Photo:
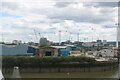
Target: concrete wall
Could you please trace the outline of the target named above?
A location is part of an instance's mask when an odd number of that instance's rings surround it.
[[[77,66],[79,67],[70,67],[72,68],[68,67],[64,68],[66,67],[47,67],[49,68],[44,67],[40,68],[42,67],[38,68],[20,68],[20,72],[23,73],[32,73],[30,72],[36,73],[40,72],[41,73],[48,72],[52,73],[50,72],[93,72],[104,71],[108,71],[118,69],[118,65],[116,64],[109,63],[105,65],[101,64],[102,65],[104,66],[92,66],[90,65],[87,67],[82,66],[84,67]],[[13,69],[12,68],[8,69],[10,68],[3,68],[3,73],[12,73]]]
[[[79,67],[81,66],[73,67],[49,67],[45,68],[47,67],[32,68],[28,67],[30,68],[20,68],[20,72],[23,73],[39,72],[41,73],[46,72],[51,72],[49,73],[54,72],[93,72],[104,71],[108,71],[118,69],[118,64],[114,62],[113,63],[111,62],[107,63],[99,63],[98,65],[98,63],[91,65],[92,64],[87,64],[87,67],[86,64],[80,64],[83,66]],[[13,69],[11,68],[3,68],[3,73],[12,73]]]

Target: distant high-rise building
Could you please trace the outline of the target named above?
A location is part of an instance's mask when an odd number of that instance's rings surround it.
[[[47,45],[47,41],[48,43],[47,38],[42,37],[41,39],[40,37],[40,43],[39,41],[40,46],[44,46]]]

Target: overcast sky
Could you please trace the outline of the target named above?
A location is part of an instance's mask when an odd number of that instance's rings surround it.
[[[43,1],[37,0],[32,1],[28,0],[22,0],[15,2],[17,0],[13,0],[11,1],[9,0],[9,2],[7,1],[2,1],[2,3],[0,5],[0,32],[1,36],[3,33],[3,41],[7,42],[11,42],[13,40],[21,40],[25,42],[32,41],[36,41],[36,39],[34,31],[34,29],[39,39],[40,37],[39,33],[43,36],[47,38],[49,39],[47,40],[58,42],[56,41],[59,41],[58,33],[59,35],[59,30],[61,30],[61,37],[62,41],[65,41],[69,39],[69,38],[73,41],[77,41],[77,36],[78,32],[80,34],[79,37],[81,41],[90,41],[92,40],[92,36],[93,36],[93,40],[102,39],[102,40],[105,39],[109,41],[115,41],[116,39],[116,25],[114,24],[118,23],[118,3],[116,2],[87,2],[69,1],[69,2],[64,0],[64,1],[47,0]],[[0,37],[1,42],[2,41],[2,37]]]

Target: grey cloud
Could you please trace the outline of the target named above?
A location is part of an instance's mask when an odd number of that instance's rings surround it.
[[[104,28],[115,28],[117,26],[104,26]]]
[[[100,2],[99,1],[98,6],[105,7],[118,7],[118,2]]]
[[[84,6],[93,7],[91,6],[98,7],[117,7],[118,6],[118,2],[101,2],[97,1],[99,2],[84,2],[83,6],[84,4]],[[81,2],[74,2],[71,1],[67,2],[56,2],[55,6],[58,7],[62,8],[65,7],[70,6],[68,5],[80,3]]]
[[[84,6],[87,10],[76,8],[70,7],[72,6],[66,7],[64,7],[74,3],[75,4],[77,3],[71,2],[58,2],[54,5],[57,6],[57,9],[56,7],[52,8],[54,7],[50,8],[52,7],[39,8],[39,6],[33,9],[31,8],[32,9],[28,12],[31,13],[32,11],[33,15],[35,13],[46,16],[48,19],[49,20],[39,21],[34,21],[31,23],[54,23],[52,24],[57,23],[59,23],[64,20],[72,20],[78,22],[83,22],[96,23],[100,23],[106,21],[113,21],[113,16],[110,15],[113,14],[114,16],[113,12],[114,12],[112,8],[111,9],[111,10],[106,9],[102,8],[103,9],[99,12],[98,13],[100,14],[96,14],[91,8],[86,8],[86,6]],[[105,6],[113,6],[113,5],[112,1],[111,3],[106,2],[102,3],[103,2],[99,3],[91,3],[90,1],[89,6],[98,6],[98,5]],[[65,8],[59,8],[58,9],[58,5],[62,7],[62,6]],[[82,4],[87,4],[85,3],[84,3]],[[47,6],[46,4],[45,6]],[[98,8],[100,7],[96,7]]]
[[[73,3],[74,2],[56,2],[55,6],[61,8],[66,7]]]
[[[56,23],[60,23],[64,21],[63,20],[57,19],[51,19],[51,21],[50,22],[54,24]]]
[[[0,5],[2,8],[2,9],[7,8],[9,9],[16,10],[19,8],[19,4],[15,2],[2,2]]]
[[[48,18],[53,19],[69,20],[73,20],[77,22],[85,22],[96,23],[100,23],[106,21],[111,21],[113,18],[109,15],[106,16],[106,15],[103,14],[105,13],[101,13],[100,15],[93,14],[95,13],[90,11],[82,12],[77,9],[75,10],[68,10],[61,12],[55,12],[54,15],[50,14],[49,13]]]
[[[78,22],[82,22],[97,23],[101,23],[105,21],[113,21],[113,16],[109,15],[112,14],[113,10],[112,9],[110,10],[103,9],[99,12],[100,14],[101,15],[96,15],[94,11],[90,10],[85,10],[77,9],[70,7],[60,9],[58,8],[38,8],[40,7],[32,9],[31,10],[32,13],[37,13],[43,15],[45,15],[48,19],[49,20],[39,21],[41,20],[31,22],[37,24],[42,23],[46,24],[49,23],[59,23],[63,21],[64,20],[72,20]],[[93,3],[89,2],[91,3],[82,3],[87,6],[87,5],[92,6],[106,6],[108,7],[113,6],[111,7],[115,6],[116,3],[114,2],[105,2]],[[18,7],[18,5],[12,2],[6,2],[8,3],[3,3],[4,8],[5,7],[8,7],[12,9],[17,9]],[[65,7],[71,4],[75,4],[75,2],[56,2],[55,6],[60,7]]]
[[[118,7],[118,2],[91,2],[89,3],[87,2],[83,4],[85,6],[90,7],[94,6],[92,7]]]
[[[84,9],[74,8],[70,6],[69,7],[59,8],[61,9],[57,8],[53,8],[39,9],[34,9],[32,12],[38,13],[44,15],[46,15],[47,18],[50,19],[51,24],[52,23],[59,23],[60,21],[67,20],[72,20],[77,22],[81,22],[96,23],[101,23],[107,21],[114,21],[114,16],[112,16],[114,11],[111,7],[110,7],[109,11],[108,8],[103,8],[103,6],[100,10],[99,12],[98,10],[98,14],[95,14],[97,13],[90,8],[86,8],[84,5],[85,9],[83,8]],[[106,6],[104,5],[107,4],[109,5],[105,5],[108,7],[108,6],[112,6],[112,3],[109,4],[109,3],[108,2],[104,3],[101,2],[101,3],[90,3],[90,6],[96,5],[97,6],[99,5],[97,4],[102,5]],[[67,3],[59,2],[56,4],[60,3],[58,4],[65,4],[69,5],[73,3]],[[98,6],[97,8],[99,8]],[[88,10],[85,10],[86,9]]]

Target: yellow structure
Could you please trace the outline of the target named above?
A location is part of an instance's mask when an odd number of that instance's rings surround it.
[[[119,52],[116,50],[114,50],[114,54],[117,54]]]

